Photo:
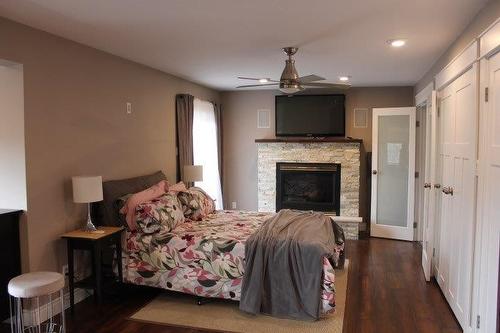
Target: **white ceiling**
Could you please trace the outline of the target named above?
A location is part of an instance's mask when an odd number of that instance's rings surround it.
[[[487,0],[283,0],[45,0],[1,0],[0,15],[14,20],[211,87],[223,90],[231,90],[241,83],[235,76],[249,76],[279,78],[284,65],[284,55],[279,48],[286,46],[300,46],[295,62],[300,75],[317,74],[326,77],[329,82],[336,82],[339,75],[350,75],[354,86],[414,85],[467,25]],[[392,38],[404,38],[408,40],[407,46],[400,49],[391,49],[385,41]]]

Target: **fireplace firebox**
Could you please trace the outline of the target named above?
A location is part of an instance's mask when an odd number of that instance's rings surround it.
[[[340,215],[340,197],[341,165],[333,163],[296,163],[280,162],[276,164],[276,210],[286,209],[309,210],[325,212],[334,215]]]

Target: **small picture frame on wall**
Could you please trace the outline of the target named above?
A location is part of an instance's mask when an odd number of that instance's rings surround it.
[[[368,126],[368,118],[369,114],[368,112],[368,108],[355,108],[354,111],[354,122],[353,127],[356,128],[367,128]]]

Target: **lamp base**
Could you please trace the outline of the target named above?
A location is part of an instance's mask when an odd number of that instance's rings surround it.
[[[88,209],[87,220],[86,225],[83,227],[83,231],[88,232],[93,232],[97,231],[97,229],[93,223],[92,224],[90,208],[90,202],[88,205]]]
[[[88,220],[86,224],[82,229],[84,230],[82,231],[89,232],[93,232],[97,231],[97,229],[93,223],[91,222],[93,221]]]

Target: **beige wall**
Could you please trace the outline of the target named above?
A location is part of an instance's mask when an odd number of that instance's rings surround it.
[[[253,210],[257,209],[257,148],[254,140],[260,138],[274,138],[274,96],[280,92],[269,90],[259,91],[225,92],[221,93],[223,108],[224,148],[224,195],[226,206],[231,208],[231,202],[237,202],[237,208]],[[346,135],[363,139],[365,151],[371,151],[371,107],[387,107],[410,106],[414,105],[413,87],[378,87],[376,88],[352,88],[343,92],[346,96]],[[353,108],[369,108],[369,127],[364,129],[353,128]],[[367,215],[367,191],[365,163],[362,157],[360,209],[362,217]],[[271,109],[271,125],[269,129],[257,129],[257,113],[258,109]],[[322,93],[327,91],[314,90],[314,93]]]
[[[170,179],[175,179],[175,93],[190,93],[202,99],[219,101],[219,93],[161,72],[49,34],[0,18],[0,58],[24,65],[25,125],[28,201],[27,220],[23,230],[23,269],[38,270],[47,269],[60,271],[62,265],[66,263],[65,245],[58,236],[81,225],[84,217],[84,206],[72,203],[70,178],[74,175],[85,174],[102,175],[104,179],[114,179],[139,175],[162,169]],[[133,114],[127,115],[125,111],[127,101],[133,103]]]
[[[496,19],[500,18],[500,0],[490,0],[477,15],[473,18],[469,24],[453,43],[449,47],[443,54],[423,76],[417,83],[415,87],[415,92],[418,92],[425,88],[443,68],[455,58],[470,43],[492,24]]]
[[[27,206],[26,193],[25,148],[24,123],[23,71],[23,66],[5,62],[3,65],[0,61],[0,112],[1,116],[0,125],[0,208],[25,210]]]

